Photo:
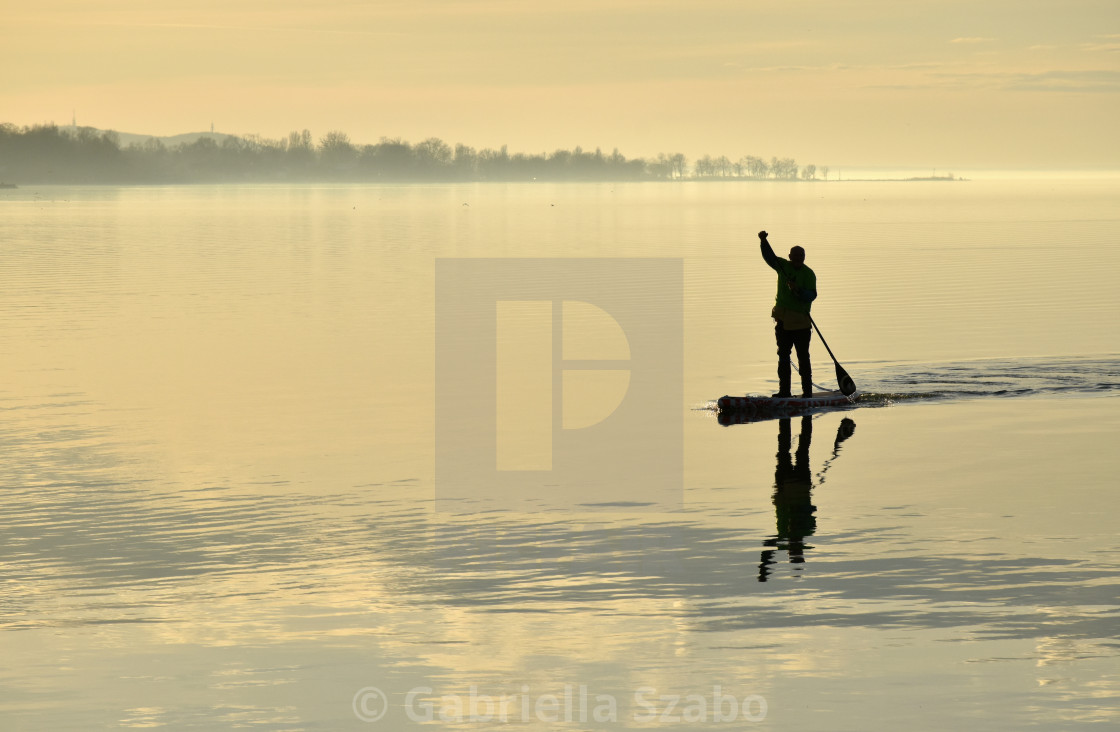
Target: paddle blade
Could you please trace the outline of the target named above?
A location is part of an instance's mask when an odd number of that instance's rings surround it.
[[[836,375],[840,391],[846,396],[850,396],[856,392],[857,388],[853,380],[841,366],[837,362],[836,367]]]

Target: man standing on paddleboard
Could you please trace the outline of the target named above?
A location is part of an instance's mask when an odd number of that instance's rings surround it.
[[[778,273],[778,285],[775,305],[771,313],[776,323],[775,330],[779,360],[778,364],[779,392],[772,396],[778,398],[791,397],[791,351],[796,350],[803,397],[812,396],[812,369],[809,353],[809,347],[812,331],[810,314],[811,304],[817,296],[815,273],[804,264],[805,254],[803,247],[795,246],[791,248],[788,260],[776,256],[767,239],[767,231],[760,231],[759,236],[762,256],[767,264]]]

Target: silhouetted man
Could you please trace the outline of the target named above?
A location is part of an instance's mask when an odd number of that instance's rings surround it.
[[[779,391],[773,397],[791,397],[791,351],[796,349],[803,396],[812,396],[812,370],[809,353],[811,332],[810,305],[817,296],[815,272],[804,264],[805,254],[803,247],[795,246],[791,248],[788,260],[776,256],[767,239],[767,231],[759,232],[761,252],[766,263],[778,273],[778,283],[776,301],[771,314],[776,323],[775,330],[779,359],[778,365]]]

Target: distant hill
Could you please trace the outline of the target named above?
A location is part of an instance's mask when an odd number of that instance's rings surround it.
[[[197,132],[185,133],[169,136],[148,135],[123,132],[112,130],[119,138],[121,147],[127,147],[135,143],[142,143],[153,138],[160,140],[166,147],[173,147],[183,144],[190,144],[201,138],[210,138],[220,143],[224,139],[237,136],[223,133],[211,132]],[[58,127],[61,131],[70,132],[76,132],[81,126],[66,125]],[[88,128],[100,133],[107,131],[96,128]]]

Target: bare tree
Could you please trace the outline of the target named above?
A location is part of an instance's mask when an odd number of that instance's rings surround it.
[[[715,171],[721,177],[727,177],[730,175],[732,167],[731,161],[725,156],[722,155],[714,161]]]
[[[766,178],[769,172],[769,167],[765,161],[760,158],[752,156],[748,156],[744,158],[748,175],[752,178],[761,179]]]
[[[710,155],[704,155],[703,157],[695,161],[693,172],[695,177],[700,178],[705,178],[713,176],[715,172],[715,164]]]
[[[770,171],[773,178],[781,180],[795,180],[798,175],[798,167],[796,161],[791,158],[780,159],[773,157],[770,164]]]
[[[674,153],[669,158],[674,177],[679,178],[683,178],[685,174],[687,166],[687,158],[681,153]]]
[[[413,148],[421,164],[434,167],[444,167],[450,165],[453,159],[453,152],[449,145],[438,138],[433,137],[420,142]]]
[[[330,130],[321,138],[319,147],[321,152],[351,149],[353,147],[347,134],[339,130]]]
[[[659,153],[655,161],[651,161],[648,165],[648,169],[651,175],[658,178],[671,178],[673,174],[673,166],[669,156],[664,153]]]
[[[351,143],[348,135],[344,132],[337,130],[327,132],[321,139],[319,144],[320,162],[324,169],[336,173],[351,169],[357,161],[359,151]]]
[[[309,130],[305,129],[302,132],[290,131],[287,141],[287,147],[288,151],[303,150],[311,151],[312,147],[312,136]]]
[[[456,143],[452,164],[460,178],[471,179],[477,174],[478,168],[478,152],[472,147],[467,146],[461,143]]]

